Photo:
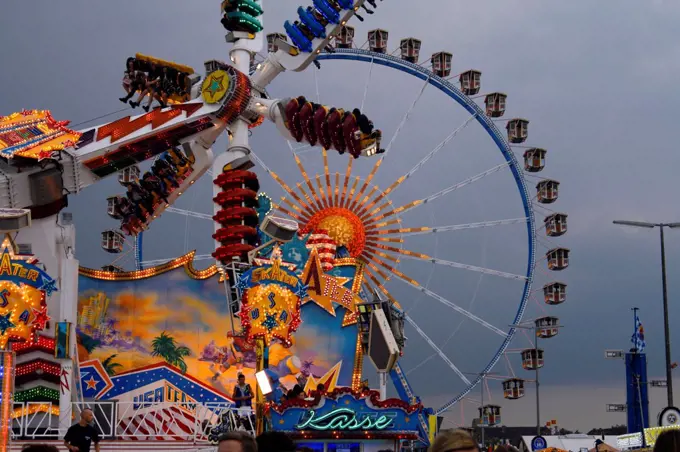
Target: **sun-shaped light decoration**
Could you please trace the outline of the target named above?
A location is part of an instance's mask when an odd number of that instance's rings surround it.
[[[429,227],[401,228],[399,214],[426,203],[429,199],[420,199],[396,208],[387,196],[408,177],[403,176],[396,180],[384,191],[371,183],[383,159],[377,160],[372,170],[363,182],[359,176],[352,177],[353,158],[349,158],[343,181],[339,172],[334,175],[334,185],[329,171],[327,151],[323,149],[324,174],[315,176],[316,185],[306,172],[299,157],[294,155],[303,180],[293,189],[275,173],[271,172],[272,177],[289,194],[274,208],[299,222],[303,233],[315,233],[323,230],[339,247],[344,245],[352,258],[365,264],[364,272],[370,281],[369,288],[377,287],[394,300],[384,287],[384,283],[393,275],[418,288],[418,282],[396,269],[401,257],[429,260],[434,259],[427,255],[403,249],[403,234],[422,234],[434,231]]]
[[[337,246],[345,246],[352,257],[359,257],[365,249],[366,239],[365,225],[359,217],[347,208],[334,206],[324,208],[314,213],[304,227],[304,232],[314,232],[320,230],[324,230]]]

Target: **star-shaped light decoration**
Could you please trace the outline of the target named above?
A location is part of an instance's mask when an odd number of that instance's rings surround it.
[[[332,392],[337,386],[338,379],[342,368],[342,361],[339,361],[324,374],[321,378],[317,379],[310,375],[306,382],[304,390],[307,392],[315,390],[319,384],[324,384],[325,390],[328,392]]]
[[[266,318],[262,323],[262,327],[263,326],[271,333],[272,330],[278,326],[278,322],[275,314],[268,314],[267,313]]]
[[[208,90],[209,91],[213,94],[222,89],[223,89],[223,85],[222,83],[224,79],[224,76],[220,77],[213,77],[211,81],[210,86]]]
[[[219,102],[225,95],[227,93],[230,81],[229,76],[224,70],[217,70],[207,76],[202,85],[202,94],[205,101],[210,104]]]
[[[251,272],[247,272],[242,274],[238,275],[236,284],[238,289],[242,292],[251,287]]]
[[[62,144],[65,149],[71,147],[75,147],[77,143],[72,140],[68,139],[69,140],[65,140]]]
[[[44,306],[39,309],[32,308],[33,315],[34,317],[32,323],[31,321],[31,326],[36,330],[45,330],[46,324],[51,318],[47,313],[47,306]]]
[[[43,160],[48,159],[52,157],[52,151],[50,150],[43,150],[38,153],[38,162],[42,161]]]
[[[16,327],[16,326],[11,320],[11,318],[12,312],[8,312],[8,313],[4,315],[0,315],[0,336],[4,336],[8,330]]]
[[[296,296],[302,300],[306,300],[309,296],[308,291],[308,285],[304,285],[301,281],[296,288],[295,291]]]
[[[336,316],[334,304],[339,304],[347,309],[348,315],[352,315],[356,310],[356,304],[361,302],[360,297],[348,288],[343,285],[350,280],[349,278],[337,277],[324,273],[322,265],[315,247],[310,251],[310,256],[304,268],[301,279],[303,284],[307,285],[308,298],[303,299],[303,305],[309,302],[313,302],[322,308],[331,315]]]
[[[7,254],[11,260],[16,261],[25,261],[31,264],[35,264],[38,260],[32,255],[27,255],[19,254],[17,246],[14,241],[9,234],[6,234],[3,240],[0,244],[0,249],[2,249],[2,255]]]
[[[54,292],[58,290],[56,286],[56,281],[52,279],[45,281],[42,286],[39,287],[39,290],[43,290],[48,298]]]

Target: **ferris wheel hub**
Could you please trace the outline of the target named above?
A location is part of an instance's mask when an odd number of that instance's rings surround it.
[[[355,213],[348,209],[343,207],[328,207],[316,212],[306,224],[305,229],[311,232],[322,230],[334,241],[337,246],[345,246],[352,257],[357,257],[361,255],[364,250],[366,241],[366,232],[364,223]]]

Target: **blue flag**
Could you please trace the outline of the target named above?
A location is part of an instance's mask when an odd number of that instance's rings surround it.
[[[638,352],[642,353],[645,349],[646,345],[644,337],[644,329],[642,324],[638,316],[636,314],[635,319],[635,331],[632,336],[631,341],[633,343],[634,347]]]

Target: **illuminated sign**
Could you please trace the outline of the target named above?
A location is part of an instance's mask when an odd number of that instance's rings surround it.
[[[291,335],[299,328],[301,300],[307,297],[306,287],[294,273],[282,266],[280,258],[274,258],[271,266],[256,267],[246,272],[239,277],[238,284],[243,293],[239,315],[248,341],[258,338],[263,338],[268,346],[274,337],[280,340],[285,347],[292,345]]]
[[[55,281],[41,268],[37,266],[37,260],[34,256],[18,254],[16,246],[8,233],[0,245],[2,252],[0,259],[0,349],[4,348],[10,340],[28,340],[34,335],[36,331],[43,330],[50,319],[47,313],[46,298],[57,290]]]
[[[339,408],[322,415],[317,415],[315,410],[310,410],[301,417],[300,422],[294,427],[298,430],[312,430],[325,431],[329,430],[338,431],[349,431],[386,430],[392,428],[395,415],[391,413],[366,413],[358,414],[353,410],[346,408]]]
[[[361,300],[353,291],[343,285],[350,279],[337,277],[324,273],[322,264],[317,249],[313,248],[310,253],[310,256],[304,268],[301,278],[304,284],[308,285],[308,299],[303,300],[303,304],[309,302],[313,302],[325,310],[331,315],[335,316],[335,309],[333,305],[335,303],[340,304],[353,314],[356,310],[356,306]]]
[[[136,410],[146,408],[150,408],[157,404],[169,402],[175,404],[181,408],[194,413],[196,409],[196,401],[184,392],[171,384],[165,382],[162,386],[146,391],[139,395],[133,397],[133,409]]]

